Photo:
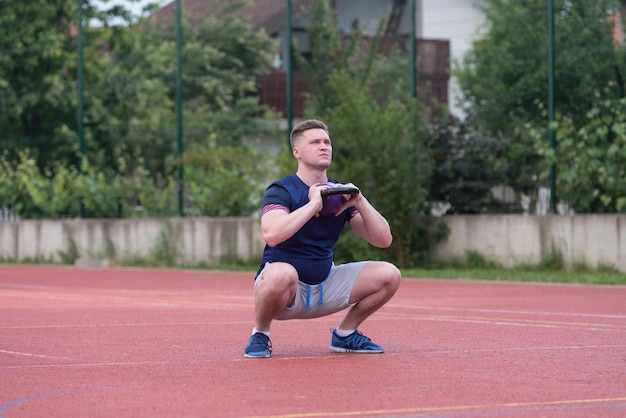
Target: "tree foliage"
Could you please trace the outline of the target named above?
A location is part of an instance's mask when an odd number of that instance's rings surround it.
[[[518,205],[497,201],[491,189],[506,184],[505,168],[502,162],[507,146],[505,138],[493,137],[477,130],[471,120],[460,121],[448,114],[434,118],[431,127],[433,138],[431,151],[434,159],[433,172],[430,185],[430,198],[435,201],[441,203],[444,214],[474,214],[504,212],[515,212],[520,210]]]
[[[0,1],[0,121],[1,143],[5,149],[11,150],[16,158],[19,150],[30,149],[32,157],[36,159],[38,166],[43,167],[61,160],[77,162],[78,142],[76,132],[77,121],[78,21],[77,2],[72,0],[58,0],[54,1],[35,0],[27,2],[9,1]],[[113,30],[85,30],[84,37],[85,70],[92,82],[101,72],[105,58],[100,44],[104,35]],[[83,0],[84,23],[97,21],[106,26],[111,19],[124,18],[129,22],[133,21],[130,13],[119,5],[103,10],[96,9],[91,1]],[[114,33],[122,33],[119,28]]]
[[[430,222],[427,218],[429,207],[427,196],[432,167],[429,146],[427,127],[420,121],[417,103],[411,99],[378,101],[372,99],[370,90],[362,87],[345,73],[336,71],[328,80],[329,86],[335,88],[338,94],[338,105],[317,114],[329,124],[334,144],[334,164],[330,170],[330,176],[357,184],[365,195],[389,221],[394,235],[393,260],[403,267],[414,265],[423,259],[428,249],[436,240],[429,236]]]
[[[361,188],[364,195],[389,220],[394,238],[391,254],[372,248],[349,233],[344,234],[334,254],[339,262],[366,257],[388,258],[403,267],[414,265],[423,260],[430,246],[445,233],[429,216],[429,206],[427,200],[428,186],[432,169],[428,125],[424,111],[418,101],[409,95],[410,76],[408,56],[397,50],[389,56],[381,56],[377,47],[381,32],[367,43],[362,42],[360,30],[344,37],[335,25],[333,12],[326,1],[316,1],[313,6],[310,25],[312,56],[310,62],[299,61],[314,86],[307,107],[307,117],[320,119],[328,123],[333,144],[333,162],[328,175],[339,180],[352,182]]]
[[[545,131],[541,130],[536,133],[538,151],[546,157],[546,166],[543,175],[547,178],[549,165],[554,164],[558,172],[557,197],[577,213],[626,213],[626,197],[624,193],[626,189],[626,98],[618,99],[603,99],[596,95],[597,101],[586,114],[582,126],[578,127],[570,117],[559,117],[559,123],[552,127],[556,132],[559,142],[558,148],[552,150],[541,140],[545,135]]]
[[[123,39],[117,39],[111,49],[110,58],[102,72],[104,76],[92,85],[89,134],[106,162],[113,162],[123,156],[128,165],[134,165],[140,158],[151,171],[164,174],[172,172],[176,167],[173,160],[177,153],[176,31],[174,27],[147,22]],[[273,42],[262,32],[252,30],[244,19],[230,14],[213,16],[196,24],[184,23],[182,57],[184,143],[187,149],[199,144],[209,145],[240,146],[242,136],[256,133],[262,129],[261,118],[271,113],[260,107],[255,93],[257,76],[270,68],[269,51],[273,50]]]
[[[199,146],[185,156],[186,181],[190,203],[200,213],[206,216],[247,216],[257,213],[260,207],[262,197],[273,167],[271,159],[261,152],[250,148],[224,146],[216,147]]]
[[[0,129],[3,148],[11,150],[27,148],[33,149],[36,158],[55,159],[73,152],[76,148],[67,139],[70,126],[75,126],[76,116],[75,74],[76,64],[76,45],[69,33],[76,15],[75,2],[35,0],[27,2],[0,1]]]
[[[119,4],[97,10],[89,0],[82,1],[84,70],[84,133],[85,155],[79,155],[78,120],[78,2],[71,0],[37,2],[0,2],[0,144],[5,151],[2,161],[5,171],[0,204],[9,206],[21,217],[61,217],[78,216],[79,201],[89,217],[132,216],[170,216],[174,214],[176,190],[180,187],[176,174],[182,161],[177,149],[176,30],[172,25],[160,25],[142,16],[134,16]],[[248,215],[252,213],[248,198],[241,199],[242,194],[256,189],[258,183],[250,178],[264,167],[242,139],[252,142],[267,129],[263,119],[272,113],[260,106],[255,94],[257,76],[268,70],[274,43],[264,32],[255,30],[235,12],[246,3],[241,1],[221,1],[206,21],[190,24],[189,15],[184,20],[182,58],[184,147],[193,154],[184,163],[190,164],[187,197],[195,215]],[[205,159],[211,167],[197,161],[204,153],[214,155]],[[117,26],[111,23],[120,19],[126,24]],[[247,171],[236,163],[251,165]],[[243,180],[251,180],[245,188],[240,185]]]
[[[538,186],[535,180],[541,160],[535,151],[533,137],[529,135],[528,124],[539,126],[548,124],[545,110],[548,106],[548,8],[544,0],[487,0],[483,9],[487,20],[484,30],[475,40],[471,49],[454,71],[460,85],[467,112],[476,128],[488,138],[504,138],[507,148],[504,154],[508,181],[518,190],[527,192]],[[555,104],[557,111],[579,128],[584,121],[584,116],[593,106],[599,91],[603,100],[624,97],[625,91],[624,77],[625,65],[624,47],[615,47],[612,36],[613,24],[612,16],[621,5],[620,0],[555,0],[555,65],[556,71]]]
[[[152,170],[163,174],[170,168],[168,161],[176,152],[176,32],[174,27],[158,25],[150,20],[131,16],[121,5],[98,11],[90,1],[83,1],[84,24],[98,20],[101,24],[85,28],[83,39],[84,64],[85,134],[86,153],[94,166],[114,168],[120,159],[131,166],[143,158],[144,164]],[[77,107],[78,97],[78,24],[77,1],[59,0],[52,3],[38,0],[34,2],[0,2],[0,130],[5,148],[19,150],[28,148],[41,169],[58,161],[70,161],[78,165]],[[213,139],[217,144],[238,145],[242,134],[256,132],[260,125],[256,122],[265,114],[254,95],[257,76],[270,68],[270,54],[275,44],[264,32],[253,30],[245,20],[231,12],[244,4],[237,0],[199,24],[184,23],[182,60],[185,139],[189,144],[206,143]],[[125,19],[127,26],[111,26],[110,20]]]
[[[77,130],[78,13],[76,1],[64,0],[56,2],[0,2],[0,143],[5,151],[0,162],[3,168],[0,204],[9,206],[20,217],[76,217],[82,204],[88,217],[134,216],[173,216],[176,212],[176,194],[180,186],[177,174],[181,161],[177,151],[176,72],[176,30],[172,24],[160,24],[140,16],[133,16],[123,7],[116,5],[97,10],[89,0],[83,1],[84,100],[85,155],[80,157]],[[236,12],[246,3],[242,1],[221,1],[205,21],[191,24],[186,15],[183,27],[183,141],[189,155],[184,157],[188,175],[186,197],[190,215],[251,215],[257,207],[258,184],[267,177],[260,155],[247,146],[268,130],[265,119],[273,114],[261,107],[254,95],[257,77],[269,69],[274,43],[264,32],[255,30]],[[116,27],[111,21],[120,19],[126,24]]]
[[[512,124],[517,120],[540,122],[546,120],[536,103],[541,103],[547,109],[548,91],[548,11],[545,0],[488,0],[483,10],[487,21],[485,32],[473,42],[472,48],[455,72],[463,92],[463,97],[484,125],[492,131],[511,131]],[[611,14],[619,5],[619,0],[600,0],[591,2],[579,0],[556,0],[555,31],[556,105],[560,112],[571,117],[581,117],[589,109],[597,91],[602,91],[611,97],[621,97],[624,93],[623,73],[626,69],[613,43]],[[611,80],[613,88],[604,90]]]
[[[17,218],[40,219],[74,218],[81,216],[81,207],[88,218],[134,217],[167,217],[176,216],[178,212],[177,192],[179,183],[176,174],[165,176],[156,176],[140,163],[131,170],[126,171],[124,164],[120,162],[121,171],[97,170],[85,158],[80,168],[60,162],[42,171],[38,168],[36,160],[27,152],[20,152],[17,159],[9,158],[6,151],[0,158],[0,206],[11,210]],[[213,149],[196,149],[188,155],[186,161],[187,214],[194,216],[252,216],[257,211],[268,176],[270,161],[258,152],[251,149],[236,147],[218,147]]]

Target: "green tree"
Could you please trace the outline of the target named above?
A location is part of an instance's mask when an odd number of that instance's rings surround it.
[[[134,216],[170,216],[175,214],[178,165],[175,98],[176,53],[174,28],[130,15],[129,11],[119,6],[96,10],[90,1],[83,1],[84,22],[100,22],[84,31],[85,79],[85,125],[86,159],[78,159],[77,120],[77,2],[68,0],[39,6],[0,2],[1,46],[6,55],[0,55],[0,103],[7,112],[0,112],[0,143],[5,150],[1,161],[3,169],[0,202],[8,205],[24,218],[78,216],[78,201],[83,204],[88,217]],[[262,31],[255,31],[236,13],[245,2],[222,1],[206,21],[191,25],[189,18],[184,22],[183,67],[185,145],[189,155],[188,202],[195,208],[190,213],[202,215],[246,215],[253,211],[242,194],[259,193],[253,180],[251,186],[240,184],[261,171],[258,156],[245,145],[267,130],[263,117],[271,113],[259,106],[254,94],[257,76],[269,68],[274,43]],[[197,162],[205,147],[210,166]],[[36,136],[28,132],[32,120],[38,120]],[[121,18],[126,25],[112,26],[111,21]],[[13,27],[21,30],[12,34]]]
[[[96,9],[91,1],[85,0],[83,4],[84,23],[100,22],[84,30],[84,56],[85,140],[87,154],[95,168],[114,167],[121,158],[130,168],[142,158],[152,173],[162,173],[176,168],[170,161],[176,154],[176,71],[175,30],[172,25],[159,25],[147,18],[133,16],[123,7],[115,5],[104,9]],[[31,155],[42,169],[60,160],[78,164],[77,111],[77,26],[77,1],[60,0],[53,2],[0,2],[0,145],[9,150],[31,149]],[[185,140],[189,144],[206,143],[213,138],[218,144],[237,145],[243,134],[254,132],[263,126],[259,121],[265,110],[260,108],[254,95],[257,76],[270,68],[270,56],[275,44],[265,33],[251,29],[249,23],[236,14],[245,2],[222,1],[206,21],[191,25],[189,18],[184,23],[183,63]],[[110,22],[121,19],[127,24],[113,27]]]
[[[313,109],[322,109],[338,105],[337,91],[327,82],[335,71],[344,71],[361,86],[372,79],[372,68],[379,52],[378,47],[384,27],[385,21],[381,20],[376,35],[367,41],[363,36],[362,31],[357,25],[350,34],[345,35],[336,27],[334,13],[330,2],[315,0],[310,9],[310,23],[308,29],[310,36],[311,55],[309,59],[299,54],[295,55],[296,62],[302,69],[306,75],[308,84],[315,87],[310,97],[310,104]]]
[[[0,146],[11,151],[15,159],[20,150],[28,149],[40,168],[53,165],[60,160],[78,162],[78,144],[76,132],[77,120],[77,78],[78,2],[74,0],[60,0],[52,1],[35,0],[27,2],[0,1]],[[99,73],[104,56],[97,40],[102,38],[103,30],[84,30],[85,73],[93,77]],[[127,10],[119,5],[105,10],[97,10],[89,0],[83,0],[84,24],[95,19],[105,26],[109,20],[122,17],[130,22],[132,18]]]
[[[73,153],[77,147],[67,139],[68,126],[75,126],[76,116],[75,74],[76,62],[76,45],[71,35],[71,23],[76,20],[76,2],[35,0],[27,2],[4,1],[0,2],[0,141],[2,148],[13,150],[31,148],[35,159],[53,159]]]
[[[545,142],[545,130],[536,130],[537,147],[541,155],[547,156],[543,174],[546,179],[550,164],[555,164],[558,174],[557,195],[559,200],[565,203],[577,213],[626,213],[626,197],[624,193],[626,189],[626,98],[618,99],[603,99],[596,95],[597,101],[587,113],[581,127],[577,127],[573,120],[567,117],[559,117],[558,127],[554,126],[560,143],[556,150],[548,147]]]
[[[366,257],[387,258],[405,268],[423,261],[429,248],[445,231],[438,228],[429,216],[428,186],[432,169],[429,132],[425,114],[420,104],[408,94],[410,82],[409,61],[407,55],[396,48],[389,57],[379,55],[378,43],[384,22],[380,23],[378,35],[366,41],[362,39],[359,29],[347,37],[342,36],[335,24],[332,10],[326,1],[317,1],[313,4],[310,27],[312,55],[309,63],[300,57],[299,62],[315,86],[308,101],[307,116],[323,120],[328,123],[333,144],[333,164],[328,172],[330,176],[339,180],[354,182],[389,221],[394,237],[392,251],[374,249],[348,232],[344,234],[336,249],[336,260],[343,261]]]
[[[174,27],[149,21],[136,27],[124,38],[118,37],[111,46],[110,57],[102,71],[104,75],[91,86],[88,134],[95,144],[103,164],[113,164],[122,157],[130,168],[141,159],[150,172],[167,175],[177,168],[176,71],[176,32]],[[237,146],[244,135],[253,135],[263,130],[262,119],[271,113],[260,106],[255,96],[257,76],[270,69],[270,52],[275,44],[263,32],[252,30],[245,20],[233,14],[231,8],[219,15],[220,9],[204,21],[192,24],[189,19],[184,22],[182,58],[184,139],[185,148],[192,148],[196,145],[214,145]]]
[[[504,168],[501,162],[507,147],[506,139],[488,136],[476,130],[475,126],[468,120],[460,121],[450,115],[444,115],[434,118],[431,124],[433,139],[431,147],[434,163],[430,186],[430,199],[449,205],[445,213],[468,214],[520,211],[520,207],[513,204],[505,204],[496,200],[492,191],[493,186],[506,184]]]
[[[249,147],[208,146],[197,146],[186,155],[185,160],[188,195],[195,212],[203,216],[251,216],[260,208],[262,196],[272,169],[272,159],[266,155]]]
[[[335,72],[328,80],[329,86],[337,88],[339,104],[319,114],[330,126],[334,147],[334,163],[329,172],[329,176],[356,183],[365,195],[389,221],[394,238],[392,259],[402,267],[413,266],[424,260],[430,245],[436,240],[429,229],[431,222],[427,218],[429,207],[427,195],[432,167],[427,126],[420,120],[416,102],[408,98],[401,100],[373,100],[370,89],[360,87],[356,81],[343,72]],[[348,247],[362,248],[351,242]]]
[[[478,131],[484,133],[485,138],[503,138],[507,147],[504,156],[508,180],[517,190],[528,191],[537,187],[536,177],[540,160],[534,149],[534,140],[527,128],[528,122],[533,126],[545,125],[548,94],[548,9],[545,0],[487,0],[483,9],[486,17],[486,26],[461,63],[456,66],[454,74],[458,78],[467,112]],[[613,21],[611,17],[620,6],[619,0],[556,0],[555,27],[556,65],[556,86],[555,97],[557,110],[577,127],[584,123],[584,115],[592,108],[597,92],[602,92],[603,99],[624,97],[624,47],[616,48],[612,38]]]

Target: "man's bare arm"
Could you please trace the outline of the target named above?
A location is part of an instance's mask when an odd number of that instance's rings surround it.
[[[317,183],[309,188],[309,202],[305,205],[290,213],[280,210],[273,210],[264,214],[261,219],[261,228],[264,240],[271,247],[278,245],[291,237],[307,222],[314,216],[318,216],[323,206],[323,201],[320,192],[321,188]]]

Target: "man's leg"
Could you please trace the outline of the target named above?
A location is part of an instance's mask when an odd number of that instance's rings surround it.
[[[280,311],[293,304],[297,287],[298,277],[296,270],[290,265],[286,263],[272,263],[266,265],[257,279],[255,285],[255,326],[244,352],[244,357],[261,358],[271,357],[272,347],[270,339],[270,328],[271,322]]]
[[[350,303],[357,303],[350,308],[340,325],[338,329],[347,330],[357,329],[360,324],[368,317],[389,301],[399,288],[401,281],[401,273],[393,264],[385,262],[373,261],[367,263],[363,268],[359,274],[350,296]]]
[[[271,322],[282,309],[293,304],[296,292],[298,280],[298,275],[294,267],[287,263],[275,262],[266,265],[261,274],[256,285],[255,294],[255,326],[258,331],[269,331]]]
[[[384,348],[377,344],[357,330],[358,326],[368,317],[386,303],[397,291],[401,282],[401,275],[399,270],[391,264],[386,262],[368,262],[359,273],[350,295],[350,303],[354,304],[350,309],[337,329],[332,330],[330,349],[337,352],[372,353],[384,353]]]

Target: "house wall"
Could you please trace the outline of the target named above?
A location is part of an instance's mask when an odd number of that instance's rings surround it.
[[[418,90],[420,99],[433,114],[441,111],[441,104],[447,104],[449,99],[449,42],[444,39],[425,39],[418,36],[417,44],[418,64]],[[358,21],[365,35],[364,45],[377,31],[380,19],[389,16],[392,10],[393,0],[336,0],[332,3],[336,6],[337,25],[344,34],[351,34],[354,21]],[[260,102],[285,114],[287,113],[286,82],[286,65],[289,60],[285,59],[286,32],[283,28],[278,35],[282,45],[275,58],[275,70],[259,78],[259,92]],[[309,90],[305,75],[296,70],[292,74],[292,108],[294,117],[302,117],[304,113],[306,94]],[[298,49],[305,53],[310,52],[310,40],[307,33],[300,30],[309,26],[308,16],[297,12],[292,12],[292,25],[294,41]],[[406,44],[410,30],[409,4],[407,3],[398,31],[398,37],[386,37],[381,44],[381,50],[387,52],[391,49],[388,45]]]
[[[335,0],[337,19],[337,26],[345,33],[351,33],[353,22],[357,19],[364,34],[370,36],[376,34],[381,17],[387,17],[389,16],[393,0]]]
[[[450,67],[454,68],[454,61],[460,61],[470,48],[473,40],[485,21],[484,15],[477,7],[484,4],[487,0],[419,0],[420,6],[418,12],[419,27],[418,37],[430,39],[447,39],[450,43]],[[451,112],[457,116],[463,117],[462,107],[457,102],[459,89],[457,80],[452,76],[449,81],[448,96],[448,102]]]
[[[487,0],[416,0],[416,34],[417,38],[432,40],[448,40],[450,45],[450,68],[454,62],[460,61],[470,48],[473,40],[485,21],[484,14],[477,8],[484,4]],[[382,16],[388,17],[394,0],[335,0],[338,17],[338,26],[349,34],[353,19],[358,19],[363,26],[366,35],[372,35],[376,33],[379,20]],[[463,117],[462,107],[457,102],[459,91],[458,82],[452,76],[449,80],[447,102],[452,113],[459,117]],[[407,1],[404,14],[398,30],[399,34],[411,34],[410,2]]]

